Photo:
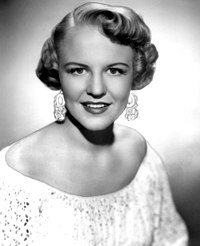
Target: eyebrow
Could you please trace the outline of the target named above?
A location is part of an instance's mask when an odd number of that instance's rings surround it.
[[[75,62],[68,62],[64,64],[64,68],[65,67],[72,65],[80,66],[84,67],[88,67],[89,66],[81,63]],[[120,65],[128,67],[130,66],[126,63],[121,62],[117,62],[115,63],[110,64],[106,67],[110,67]]]
[[[89,67],[86,65],[81,63],[73,62],[68,62],[64,64],[64,67],[71,66],[69,65],[74,65],[78,66]]]
[[[113,63],[108,66],[108,67],[120,65],[128,67],[130,66],[126,63],[120,62],[116,62],[118,63]]]

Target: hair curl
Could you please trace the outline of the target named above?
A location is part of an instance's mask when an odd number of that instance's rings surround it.
[[[152,81],[155,70],[155,63],[158,57],[158,53],[156,47],[151,42],[151,35],[150,30],[141,17],[130,8],[118,6],[115,7],[110,5],[99,3],[93,3],[89,2],[80,6],[68,14],[56,25],[51,34],[50,38],[47,39],[43,46],[40,59],[36,70],[36,74],[40,80],[50,88],[54,90],[57,90],[61,88],[58,71],[59,61],[59,49],[61,41],[68,35],[68,32],[72,27],[86,25],[92,25],[97,27],[102,34],[109,38],[112,42],[124,45],[130,46],[135,52],[133,59],[134,78],[133,79],[132,89],[138,90],[143,88]]]

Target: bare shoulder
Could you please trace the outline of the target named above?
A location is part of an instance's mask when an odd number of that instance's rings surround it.
[[[39,160],[45,156],[44,154],[50,146],[51,142],[50,140],[49,142],[47,137],[49,132],[52,132],[52,125],[50,124],[32,133],[21,139],[11,146],[6,155],[6,160],[8,165],[14,169],[22,173],[28,173],[32,171],[29,169],[34,169],[35,167],[35,160],[39,161]]]
[[[135,159],[135,158],[138,159],[139,162],[143,162],[142,161],[146,155],[147,149],[147,143],[145,138],[144,137],[144,136],[134,129],[126,126],[120,125],[116,125],[116,130],[118,137],[118,142],[120,142],[121,148],[126,150],[124,151],[130,156]]]
[[[147,152],[147,143],[145,139],[139,132],[132,128],[120,125],[115,125],[116,147],[116,155],[119,160],[121,164],[121,173],[123,177],[124,182],[126,185],[130,183],[135,177],[139,169],[142,164]]]

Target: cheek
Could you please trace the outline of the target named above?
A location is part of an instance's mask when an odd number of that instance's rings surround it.
[[[129,94],[129,90],[127,91],[128,90],[123,90],[122,92],[122,90],[117,94],[116,95],[116,99],[117,99],[122,103],[126,103],[128,100]]]
[[[66,100],[72,100],[78,99],[83,92],[84,90],[84,82],[80,83],[80,81],[75,81],[71,79],[67,76],[65,76],[61,78],[61,87],[62,89]]]
[[[110,91],[115,99],[119,100],[123,102],[123,101],[127,101],[128,99],[131,88],[131,84],[130,80],[125,80],[127,79],[120,81],[118,82],[120,83],[114,83],[111,85],[110,86]]]

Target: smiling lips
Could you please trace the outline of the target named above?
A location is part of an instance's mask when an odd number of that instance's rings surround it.
[[[100,114],[106,111],[110,105],[109,103],[101,102],[84,102],[82,103],[81,103],[86,111],[92,114]]]

